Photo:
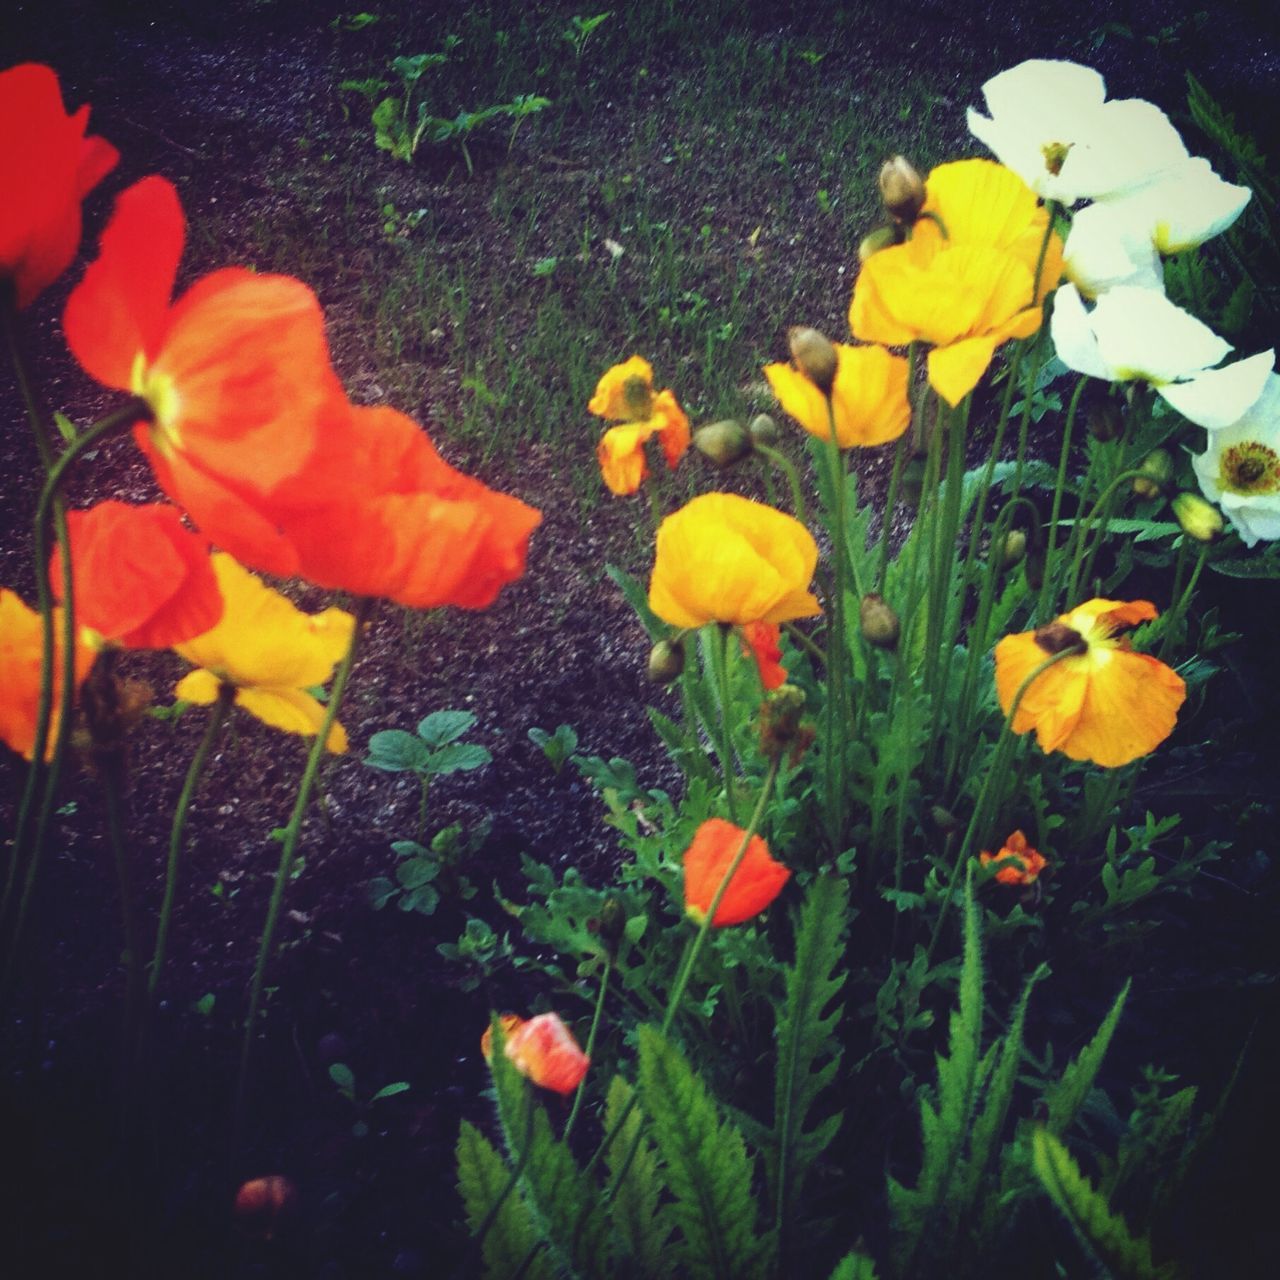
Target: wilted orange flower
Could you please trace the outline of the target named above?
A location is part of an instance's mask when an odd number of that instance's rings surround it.
[[[684,890],[686,913],[697,922],[704,920],[715,896],[747,834],[743,829],[723,819],[711,818],[701,824],[684,856]],[[752,836],[743,859],[722,898],[711,923],[713,927],[725,927],[743,922],[762,912],[775,900],[790,876],[790,870],[770,856],[766,842],[760,836]]]
[[[1019,829],[1008,837],[999,852],[994,855],[986,851],[980,852],[980,862],[984,866],[994,863],[998,866],[993,877],[999,882],[1014,885],[1031,885],[1047,865],[1047,860],[1036,850],[1029,847],[1024,833]]]
[[[778,623],[756,622],[745,624],[740,628],[744,649],[756,662],[764,690],[772,690],[781,686],[787,680],[787,672],[781,663],[782,651],[780,645],[780,627]]]
[[[0,740],[30,761],[33,757],[37,723],[42,659],[42,627],[40,614],[30,608],[11,590],[0,588]],[[58,728],[58,712],[62,679],[62,611],[55,608],[53,622],[54,648],[52,705],[46,759],[51,759]],[[97,652],[86,642],[78,638],[75,647],[75,678],[77,689],[89,672]]]
[[[598,444],[597,453],[603,479],[612,492],[621,496],[636,492],[649,473],[644,446],[651,437],[657,435],[669,469],[674,469],[689,446],[691,435],[689,421],[670,390],[663,390],[650,398],[651,415],[641,421],[623,423],[609,429]]]
[[[819,557],[816,543],[805,527],[792,517],[760,503],[733,494],[711,493],[699,496],[662,521],[657,534],[655,563],[649,587],[649,605],[659,617],[677,627],[696,627],[712,621],[735,624],[763,621],[775,623],[818,614],[821,610],[809,587]]]
[[[342,458],[342,469],[316,481],[310,468],[282,486],[276,498],[281,529],[297,556],[297,573],[315,584],[360,595],[387,598],[417,609],[452,605],[479,610],[492,604],[500,589],[524,573],[529,536],[542,519],[539,511],[454,469],[439,454],[426,432],[409,417],[387,406],[351,409],[344,430],[335,432],[325,445]]]
[[[834,343],[837,361],[831,399],[835,422],[837,444],[842,448],[876,445],[898,438],[906,429],[911,417],[908,396],[908,361],[878,346],[859,347]],[[789,362],[765,365],[763,370],[783,410],[812,435],[825,440],[831,435],[827,399],[813,381]]]
[[[651,416],[650,408],[654,387],[652,365],[640,355],[634,355],[626,361],[613,366],[602,375],[588,407],[588,412],[611,421],[639,421]]]
[[[225,553],[215,553],[212,560],[225,607],[223,617],[212,630],[175,647],[178,653],[198,667],[179,682],[174,691],[177,698],[203,705],[213,704],[223,684],[235,686],[235,702],[264,723],[287,732],[313,736],[319,733],[326,709],[308,690],[329,680],[338,661],[346,654],[352,639],[354,620],[351,614],[333,606],[315,615],[305,614]],[[334,722],[326,746],[335,753],[345,752],[348,744],[345,729]]]
[[[526,1020],[514,1015],[503,1015],[500,1019],[505,1041],[505,1054],[515,1065],[519,1071],[536,1085],[566,1095],[572,1093],[582,1081],[589,1066],[589,1059],[579,1046],[571,1032],[556,1013],[545,1013]],[[481,1036],[481,1051],[487,1062],[492,1059],[492,1028],[488,1027]]]
[[[1020,177],[990,160],[967,160],[940,166],[929,175],[924,215],[914,225],[910,241],[874,253],[861,267],[850,308],[850,325],[855,335],[865,341],[899,345],[919,340],[932,345],[927,362],[930,385],[953,406],[974,388],[1001,342],[1034,334],[1042,321],[1042,301],[1058,282],[1062,268],[1062,243],[1056,232],[1050,235],[1037,287],[1033,282],[1049,215]]]
[[[1170,668],[1151,656],[1133,652],[1114,632],[1158,616],[1150,601],[1122,602],[1095,598],[1035,631],[1004,637],[995,649],[996,685],[1001,707],[1007,715],[1020,685],[1045,658],[1068,649],[1079,651],[1044,671],[1025,691],[1011,728],[1016,734],[1035,729],[1040,747],[1046,752],[1061,751],[1073,759],[1091,761],[1105,767],[1117,767],[1152,751],[1171,733],[1185,696],[1185,682]]]
[[[329,436],[344,430],[350,407],[329,361],[321,310],[313,293],[297,279],[231,268],[203,277],[174,304],[170,299],[185,235],[185,222],[175,189],[164,179],[150,176],[123,192],[101,240],[101,253],[69,298],[63,324],[72,352],[92,378],[146,399],[154,419],[136,426],[135,435],[164,490],[213,542],[248,565],[285,577],[297,573],[297,556],[280,532],[274,503],[281,486],[309,467],[313,488],[337,482],[317,471],[342,472],[341,450],[317,448]]]
[[[168,648],[210,630],[222,616],[223,602],[209,557],[208,540],[184,527],[177,509],[166,504],[131,505],[109,499],[87,510],[69,511],[67,521],[74,573],[77,622],[104,642],[123,648]],[[60,551],[55,547],[48,572],[55,596],[61,600],[62,576]]]
[[[0,276],[13,280],[18,308],[25,308],[72,263],[81,237],[81,200],[117,163],[119,152],[102,138],[85,136],[89,115],[87,105],[68,117],[64,108],[57,75],[48,67],[36,64],[22,64],[0,73],[0,190]]]

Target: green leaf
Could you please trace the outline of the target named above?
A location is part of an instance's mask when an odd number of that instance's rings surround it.
[[[850,1254],[840,1261],[830,1276],[830,1280],[880,1280],[874,1261],[866,1255],[859,1252]]]
[[[674,1226],[670,1210],[663,1197],[665,1187],[654,1148],[644,1135],[646,1118],[640,1108],[633,1106],[624,1124],[617,1125],[635,1092],[622,1076],[615,1076],[610,1084],[606,1100],[604,1132],[617,1134],[605,1153],[610,1185],[615,1187],[609,1213],[620,1246],[618,1254],[625,1273],[642,1280],[660,1280],[671,1273],[669,1242]],[[634,1153],[620,1182],[621,1169],[634,1148]]]
[[[1044,1102],[1048,1109],[1047,1129],[1055,1137],[1063,1135],[1073,1122],[1094,1083],[1121,1015],[1131,982],[1127,981],[1091,1041],[1065,1070],[1059,1080],[1045,1090]]]
[[[1080,1171],[1066,1148],[1047,1128],[1037,1126],[1032,1139],[1032,1159],[1034,1170],[1042,1185],[1091,1254],[1095,1255],[1113,1275],[1141,1280],[1173,1280],[1180,1272],[1171,1264],[1158,1266],[1154,1263],[1150,1240],[1132,1235],[1123,1218],[1111,1212],[1107,1202]]]
[[[390,772],[421,772],[426,766],[430,753],[428,747],[417,737],[405,731],[392,729],[377,732],[369,739],[369,751],[364,761],[367,766]]]
[[[650,640],[654,641],[667,637],[671,630],[668,624],[657,617],[649,607],[647,593],[642,584],[622,569],[612,564],[607,564],[604,569],[609,578],[618,586],[627,602],[635,612],[644,626]]]
[[[415,857],[406,859],[396,867],[396,877],[402,887],[409,890],[416,889],[436,879],[440,871],[440,863],[432,859]]]
[[[427,760],[425,770],[432,775],[443,775],[478,769],[490,763],[492,758],[488,749],[482,745],[471,743],[451,743],[431,753]]]
[[[373,1094],[369,1101],[375,1102],[410,1091],[411,1085],[408,1081],[398,1081],[386,1085]]]
[[[350,1098],[354,1096],[355,1079],[351,1068],[343,1062],[335,1062],[330,1065],[328,1074],[333,1082],[344,1095]]]
[[[419,722],[416,733],[429,747],[435,749],[455,741],[475,725],[476,717],[473,712],[461,710],[442,710],[428,715]]]
[[[400,890],[396,884],[386,877],[376,877],[366,885],[366,897],[372,909],[379,910],[399,894]]]
[[[751,1188],[753,1168],[741,1135],[728,1120],[722,1120],[709,1092],[678,1050],[654,1028],[643,1024],[638,1030],[640,1104],[651,1120],[654,1139],[665,1166],[669,1189],[673,1197],[672,1212],[681,1237],[676,1253],[687,1274],[695,1279],[746,1280],[763,1275],[767,1257],[766,1244],[755,1232],[756,1206]]]

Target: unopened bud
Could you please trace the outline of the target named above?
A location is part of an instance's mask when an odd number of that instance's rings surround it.
[[[814,328],[797,326],[790,329],[788,337],[791,357],[797,369],[808,377],[826,396],[830,395],[837,371],[838,357],[835,347],[826,336]]]
[[[910,457],[903,466],[900,479],[900,493],[903,504],[911,510],[918,509],[922,498],[924,481],[925,465],[925,457]]]
[[[1005,534],[996,548],[1001,568],[1008,570],[1017,566],[1026,557],[1028,546],[1028,540],[1026,534],[1021,530],[1015,529],[1009,531]]]
[[[813,740],[813,730],[801,722],[806,702],[805,693],[795,685],[783,684],[766,695],[760,710],[759,729],[762,754],[768,759],[777,759],[788,750],[793,764]]]
[[[1198,541],[1206,543],[1214,542],[1224,531],[1224,520],[1218,509],[1199,495],[1184,490],[1175,496],[1171,504],[1174,515],[1185,534]]]
[[[881,226],[864,236],[860,242],[857,250],[857,254],[860,264],[865,264],[874,254],[899,242],[897,231],[893,226]]]
[[[756,444],[767,446],[772,446],[778,443],[780,435],[776,422],[767,414],[762,413],[753,418],[748,428],[752,441]]]
[[[612,955],[615,951],[624,934],[626,923],[625,912],[620,901],[615,897],[610,896],[603,902],[598,920],[598,934]]]
[[[742,424],[735,420],[721,420],[699,428],[693,434],[692,441],[695,447],[719,468],[728,467],[750,454],[752,450],[751,438]]]
[[[669,684],[680,676],[684,668],[685,657],[683,645],[666,640],[655,643],[650,652],[647,665],[647,678],[655,684]]]
[[[1092,437],[1103,444],[1118,439],[1123,432],[1124,423],[1122,408],[1114,397],[1105,391],[1087,398],[1085,412],[1087,428]]]
[[[879,188],[885,208],[895,220],[905,223],[915,222],[925,202],[926,196],[925,185],[918,171],[903,156],[898,155],[885,162],[879,174]]]
[[[860,621],[863,634],[869,643],[883,649],[892,650],[896,648],[900,632],[900,622],[897,614],[880,594],[870,593],[862,598],[860,605]]]
[[[1133,492],[1143,498],[1153,498],[1158,497],[1171,480],[1174,472],[1174,463],[1170,454],[1162,448],[1157,448],[1147,455],[1139,467],[1142,474],[1134,477],[1132,484]]]
[[[930,816],[934,824],[945,834],[952,834],[960,830],[961,822],[951,811],[941,805],[936,804],[930,807]]]

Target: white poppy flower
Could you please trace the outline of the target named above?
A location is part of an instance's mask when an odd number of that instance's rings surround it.
[[[1187,158],[1188,153],[1175,129],[1160,109],[1141,99],[1106,100],[1104,79],[1094,70],[1071,62],[1033,59],[995,76],[982,86],[990,118],[971,108],[967,115],[969,130],[1042,197],[1070,205],[1078,200],[1115,194],[1146,182],[1155,173]]]
[[[1186,418],[1210,429],[1222,428],[1236,421],[1258,397],[1274,365],[1274,351],[1264,352],[1220,369],[1213,369],[1233,348],[1197,319],[1168,300],[1160,291],[1119,285],[1100,296],[1092,311],[1087,311],[1076,287],[1067,283],[1056,292],[1050,331],[1059,359],[1072,370],[1110,381],[1145,380]]]
[[[1090,205],[1074,214],[1064,248],[1064,268],[1066,276],[1085,297],[1093,298],[1116,286],[1131,286],[1163,292],[1163,271],[1160,256],[1149,235],[1143,234],[1143,228],[1119,215],[1108,201]]]
[[[1273,540],[1280,537],[1280,376],[1270,374],[1258,399],[1237,422],[1209,433],[1207,451],[1191,459],[1205,497],[1219,504],[1236,529],[1245,545],[1251,547],[1260,539]]]

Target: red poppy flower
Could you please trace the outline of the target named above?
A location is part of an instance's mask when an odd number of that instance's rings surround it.
[[[119,152],[102,138],[84,136],[90,114],[87,105],[67,116],[56,74],[47,66],[23,63],[0,74],[0,187],[5,192],[0,204],[0,276],[13,279],[18,308],[26,307],[71,264],[79,245],[81,230],[81,201],[116,164]]]
[[[213,542],[249,566],[287,577],[297,572],[297,555],[280,532],[275,498],[283,485],[307,468],[316,484],[325,482],[320,469],[342,470],[340,450],[319,448],[326,437],[344,429],[350,408],[330,364],[321,310],[313,293],[297,279],[231,268],[204,277],[174,304],[171,296],[185,235],[185,222],[174,186],[163,179],[150,176],[123,192],[101,240],[101,253],[69,298],[63,323],[72,352],[90,375],[106,385],[132,392],[149,402],[153,420],[135,426],[135,436],[165,491]]]
[[[577,1089],[589,1066],[589,1059],[579,1046],[571,1032],[556,1013],[546,1013],[527,1020],[514,1015],[503,1015],[500,1020],[505,1038],[505,1054],[516,1066],[519,1071],[536,1085],[567,1095]],[[492,1028],[486,1028],[481,1039],[482,1054],[488,1062],[492,1055]]]
[[[740,628],[745,650],[756,661],[763,688],[767,691],[780,687],[787,680],[787,672],[781,663],[780,624],[763,622],[746,623]]]
[[[704,919],[718,890],[738,852],[746,835],[744,830],[723,819],[711,818],[701,824],[684,856],[686,913],[699,922]],[[760,836],[753,836],[748,844],[746,853],[719,904],[712,922],[713,927],[723,927],[746,921],[766,909],[780,893],[792,873],[770,855],[766,842]]]
[[[106,500],[89,509],[69,512],[67,520],[74,574],[77,621],[109,643],[122,648],[167,648],[194,638],[215,626],[223,615],[223,601],[209,557],[208,540],[184,527],[177,509],[166,504],[133,505]],[[50,564],[50,581],[56,595],[61,599],[62,576],[60,552],[55,548]]]
[[[1030,885],[1035,881],[1048,864],[1046,859],[1036,850],[1029,847],[1024,833],[1020,830],[1010,835],[999,852],[994,855],[986,851],[981,852],[980,861],[983,866],[994,864],[997,868],[993,876],[998,882],[1013,885]]]
[[[42,627],[39,613],[31,609],[12,591],[0,588],[0,740],[30,761],[33,757],[38,710],[42,656]],[[54,610],[53,702],[46,759],[51,758],[58,727],[58,710],[62,677],[61,610]],[[78,640],[75,647],[75,680],[77,688],[88,674],[96,655],[89,643]]]
[[[542,518],[537,510],[454,469],[442,458],[423,429],[409,417],[389,407],[352,408],[345,431],[328,443],[342,442],[340,483],[312,482],[309,470],[281,487],[282,532],[298,553],[298,574],[321,586],[390,599],[417,609],[452,605],[479,610],[492,604],[501,588],[524,572],[529,537]]]

